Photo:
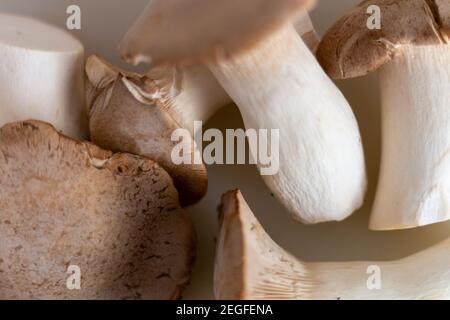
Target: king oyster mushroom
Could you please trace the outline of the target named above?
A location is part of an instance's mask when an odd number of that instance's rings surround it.
[[[65,134],[75,138],[83,139],[88,137],[87,117],[85,108],[84,89],[84,49],[82,44],[75,38],[65,31],[46,23],[29,18],[8,14],[0,13],[0,55],[1,59],[0,78],[0,126],[10,122],[26,120],[31,118],[49,122]]]
[[[127,154],[114,154],[87,143],[77,142],[58,133],[51,125],[36,120],[5,125],[0,132],[0,299],[178,299],[189,281],[195,254],[196,241],[195,232],[188,216],[179,206],[177,193],[168,174],[155,163],[150,160]],[[81,273],[81,290],[69,290],[66,284],[69,266],[77,266]]]
[[[400,299],[404,300],[417,299],[450,299],[450,239],[424,251],[400,260],[385,262],[354,262],[314,263],[301,261],[291,255],[277,245],[264,230],[245,201],[240,191],[232,191],[223,196],[220,214],[220,227],[216,255],[214,279],[214,290],[216,299],[235,299],[264,300],[283,299],[304,300],[315,299],[324,300],[380,299],[385,300]],[[371,290],[369,285],[370,275],[367,271],[374,267],[380,270],[381,286],[380,290]]]
[[[381,88],[383,145],[380,177],[371,220],[371,228],[377,230],[403,229],[421,226],[444,221],[450,219],[450,92],[450,2],[446,0],[372,0],[363,2],[340,20],[328,31],[318,50],[318,57],[325,70],[332,78],[343,79],[362,76],[380,68],[379,79]],[[378,5],[381,10],[382,28],[378,30],[369,30],[366,26],[368,17],[366,13],[368,5]]]
[[[143,14],[125,38],[121,46],[123,57],[132,63],[149,62],[155,65],[172,64],[176,65],[193,62],[205,62],[225,90],[239,107],[247,129],[257,129],[280,130],[280,169],[277,174],[264,176],[264,180],[274,194],[292,214],[295,219],[310,223],[344,219],[362,204],[366,186],[364,157],[358,127],[352,111],[344,97],[323,71],[292,25],[295,19],[306,10],[312,1],[302,0],[250,0],[246,1],[198,0],[178,0],[170,1],[152,0]],[[251,153],[256,161],[258,152],[253,147]]]
[[[176,165],[171,158],[173,148],[178,143],[171,141],[171,135],[179,126],[156,97],[160,94],[155,89],[154,81],[146,77],[133,73],[129,73],[114,67],[102,59],[96,56],[90,56],[86,62],[87,86],[87,99],[89,114],[89,123],[92,141],[100,147],[118,152],[126,152],[145,156],[159,163],[171,176],[174,180],[175,187],[180,191],[180,201],[182,205],[190,205],[200,200],[206,193],[208,180],[205,166],[201,162],[201,155],[197,148],[194,139],[181,141],[188,146],[184,150],[191,150],[191,164]]]
[[[196,133],[193,125],[195,121],[207,122],[220,108],[233,102],[208,69],[203,66],[196,66],[168,68],[164,67],[151,69],[145,76],[127,72],[111,65],[100,57],[93,55],[88,58],[86,65],[86,73],[88,78],[87,93],[91,138],[98,145],[106,149],[143,155],[155,160],[163,166],[171,175],[177,188],[180,192],[181,205],[193,204],[203,197],[207,189],[207,175],[205,167],[199,161],[192,164],[175,165],[170,156],[174,146],[170,133],[180,127],[189,130],[192,139]],[[319,41],[308,14],[304,12],[295,23],[296,30],[303,38],[308,47],[313,51],[317,48]],[[191,140],[182,142],[187,144],[186,150],[192,150],[191,159],[201,159],[201,154],[195,146],[195,141]]]
[[[193,136],[196,133],[193,125],[195,121],[207,122],[220,108],[232,103],[231,99],[206,66],[200,65],[185,66],[181,65],[172,67],[168,66],[151,68],[146,74],[148,81],[152,81],[152,92],[147,95],[153,100],[162,104],[169,113],[180,126],[190,131]],[[310,18],[307,12],[302,12],[295,22],[295,28],[297,32],[302,38],[310,50],[314,52],[317,48],[319,40]],[[133,26],[125,37],[121,45],[123,50],[128,50],[128,48],[143,43],[138,39],[146,39],[140,29]]]

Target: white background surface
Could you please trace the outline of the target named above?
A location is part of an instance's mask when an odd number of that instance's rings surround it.
[[[255,213],[274,240],[283,247],[301,259],[312,260],[377,260],[396,259],[413,253],[448,237],[450,233],[450,223],[446,223],[414,230],[391,232],[371,232],[367,229],[368,219],[377,181],[380,153],[380,121],[378,91],[376,74],[368,77],[340,82],[339,85],[350,102],[359,121],[364,144],[369,172],[369,188],[364,207],[343,223],[332,223],[315,226],[306,226],[293,222],[270,194],[253,166],[209,166],[210,184],[208,194],[202,202],[188,209],[196,225],[199,239],[199,248],[198,257],[191,284],[183,296],[188,299],[207,299],[213,297],[212,288],[214,253],[214,241],[217,225],[217,207],[222,193],[234,188],[240,188]],[[13,12],[36,17],[65,28],[67,5],[76,4],[82,8],[82,30],[73,33],[83,41],[88,52],[101,54],[114,62],[125,66],[119,59],[116,48],[122,36],[147,3],[147,0],[0,0],[0,12]],[[311,15],[318,32],[322,34],[341,15],[359,0],[320,0],[318,5]],[[234,128],[242,126],[239,112],[233,107],[227,107],[211,120],[207,127]]]

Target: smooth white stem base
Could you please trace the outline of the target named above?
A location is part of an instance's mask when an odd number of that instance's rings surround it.
[[[158,79],[162,79],[159,84],[162,89],[167,111],[180,126],[188,130],[194,135],[194,121],[201,121],[205,123],[216,113],[223,107],[233,102],[229,96],[218,83],[209,70],[201,65],[199,66],[179,67],[163,70],[166,74],[162,76],[153,72],[148,74],[151,78]]]
[[[298,35],[293,27],[287,27],[249,53],[210,67],[217,79],[240,108],[246,128],[261,129],[280,129],[279,171],[276,175],[264,177],[266,184],[297,220],[307,223],[316,223],[344,219],[361,206],[366,188],[365,166],[361,140],[356,120],[345,98],[320,67],[313,55]],[[257,150],[252,150],[253,157],[257,159]]]
[[[386,230],[411,228],[449,220],[450,216],[450,67],[450,46],[417,47],[409,46],[402,48],[402,53],[381,70],[380,76],[382,103],[382,125],[383,141],[381,169],[379,183],[371,219],[371,228],[375,230]]]
[[[61,132],[74,138],[83,139],[88,138],[88,130],[86,108],[84,94],[84,49],[81,43],[69,34],[57,28],[29,18],[0,14],[0,23],[0,126],[12,122],[33,119],[49,122]]]

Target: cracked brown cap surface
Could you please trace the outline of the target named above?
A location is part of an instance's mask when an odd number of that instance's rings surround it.
[[[159,87],[153,80],[145,76],[125,72],[116,68],[97,56],[90,56],[86,64],[87,82],[87,100],[89,111],[89,124],[92,142],[101,147],[118,152],[125,152],[145,156],[159,163],[173,178],[175,186],[179,191],[181,204],[184,206],[196,203],[206,194],[208,182],[207,171],[204,164],[175,164],[172,158],[172,151],[178,143],[171,140],[172,133],[181,127],[173,119],[167,111],[167,106]],[[191,159],[203,159],[191,135],[186,132],[185,150],[190,150]]]
[[[393,59],[398,51],[405,45],[441,45],[450,43],[450,1],[446,0],[367,0],[357,6],[338,21],[327,33],[324,37],[317,52],[317,58],[329,76],[335,79],[342,79],[362,76],[376,70]],[[367,12],[368,6],[377,5],[381,10],[381,29],[370,30],[367,26],[367,22],[370,16]]]
[[[4,126],[0,132],[0,299],[175,299],[180,297],[182,291],[189,281],[195,253],[196,239],[192,223],[184,211],[179,207],[177,193],[168,174],[151,160],[127,154],[114,154],[87,143],[78,142],[60,134],[50,125],[36,121],[28,121]],[[66,284],[68,277],[68,267],[72,265],[79,266],[81,273],[81,290],[68,290]]]
[[[189,63],[203,62],[234,55],[257,44],[267,36],[282,26],[290,23],[303,11],[308,9],[315,0],[179,0],[152,0],[149,4],[142,15],[126,35],[121,44],[121,53],[124,59],[135,64],[142,62],[151,63],[155,65],[164,64]]]

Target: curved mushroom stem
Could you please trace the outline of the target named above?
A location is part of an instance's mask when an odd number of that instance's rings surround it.
[[[193,126],[195,121],[199,121],[206,122],[223,107],[232,103],[233,101],[214,77],[206,66],[187,66],[189,67],[159,68],[150,70],[147,74],[149,78],[154,79],[155,83],[161,88],[161,92],[169,113],[180,126],[189,130],[193,135],[195,134]],[[306,12],[300,16],[295,25],[297,33],[302,36],[311,51],[315,52],[318,46],[319,40],[308,13]]]
[[[255,300],[278,299],[304,300],[309,299],[351,300],[378,299],[450,299],[450,293],[450,239],[420,253],[400,260],[388,262],[346,262],[324,263],[306,263],[297,259],[278,246],[265,231],[253,214],[239,191],[233,191],[226,194],[222,200],[220,229],[216,254],[215,275],[215,295],[217,299],[236,299]]]
[[[313,55],[292,27],[288,27],[273,36],[248,54],[210,64],[210,69],[239,107],[247,129],[258,129],[279,130],[280,141],[279,150],[279,170],[276,174],[263,176],[266,184],[297,220],[307,223],[316,223],[335,220],[340,221],[347,217],[362,204],[366,186],[365,164],[359,131],[356,121],[351,109],[342,94],[322,70]],[[254,160],[258,159],[258,151],[252,143],[250,147]],[[264,167],[258,160],[260,170]]]
[[[450,249],[450,239],[435,246],[412,256],[395,261],[387,262],[346,262],[324,263],[312,263],[306,264],[307,268],[316,277],[317,285],[316,290],[311,295],[311,299],[372,300],[427,300],[450,299],[450,267],[449,253]]]
[[[194,122],[199,121],[206,122],[223,107],[231,103],[231,99],[214,78],[210,71],[203,66],[190,66],[188,67],[158,68],[150,70],[147,74],[149,78],[154,79],[155,84],[159,87],[162,98],[167,111],[180,126],[190,131],[193,136],[195,135],[194,128]]]
[[[426,225],[450,219],[450,92],[449,88],[450,78],[450,71],[446,66],[450,65],[450,46],[416,47],[409,46],[402,49],[402,53],[382,69],[380,76],[382,99],[383,152],[379,184],[371,220],[371,228],[377,230],[402,229]]]
[[[0,126],[12,122],[33,119],[45,121],[50,123],[63,133],[77,139],[87,139],[89,134],[84,95],[84,48],[81,42],[63,30],[43,22],[30,18],[0,13],[0,55],[1,59],[0,76]]]

